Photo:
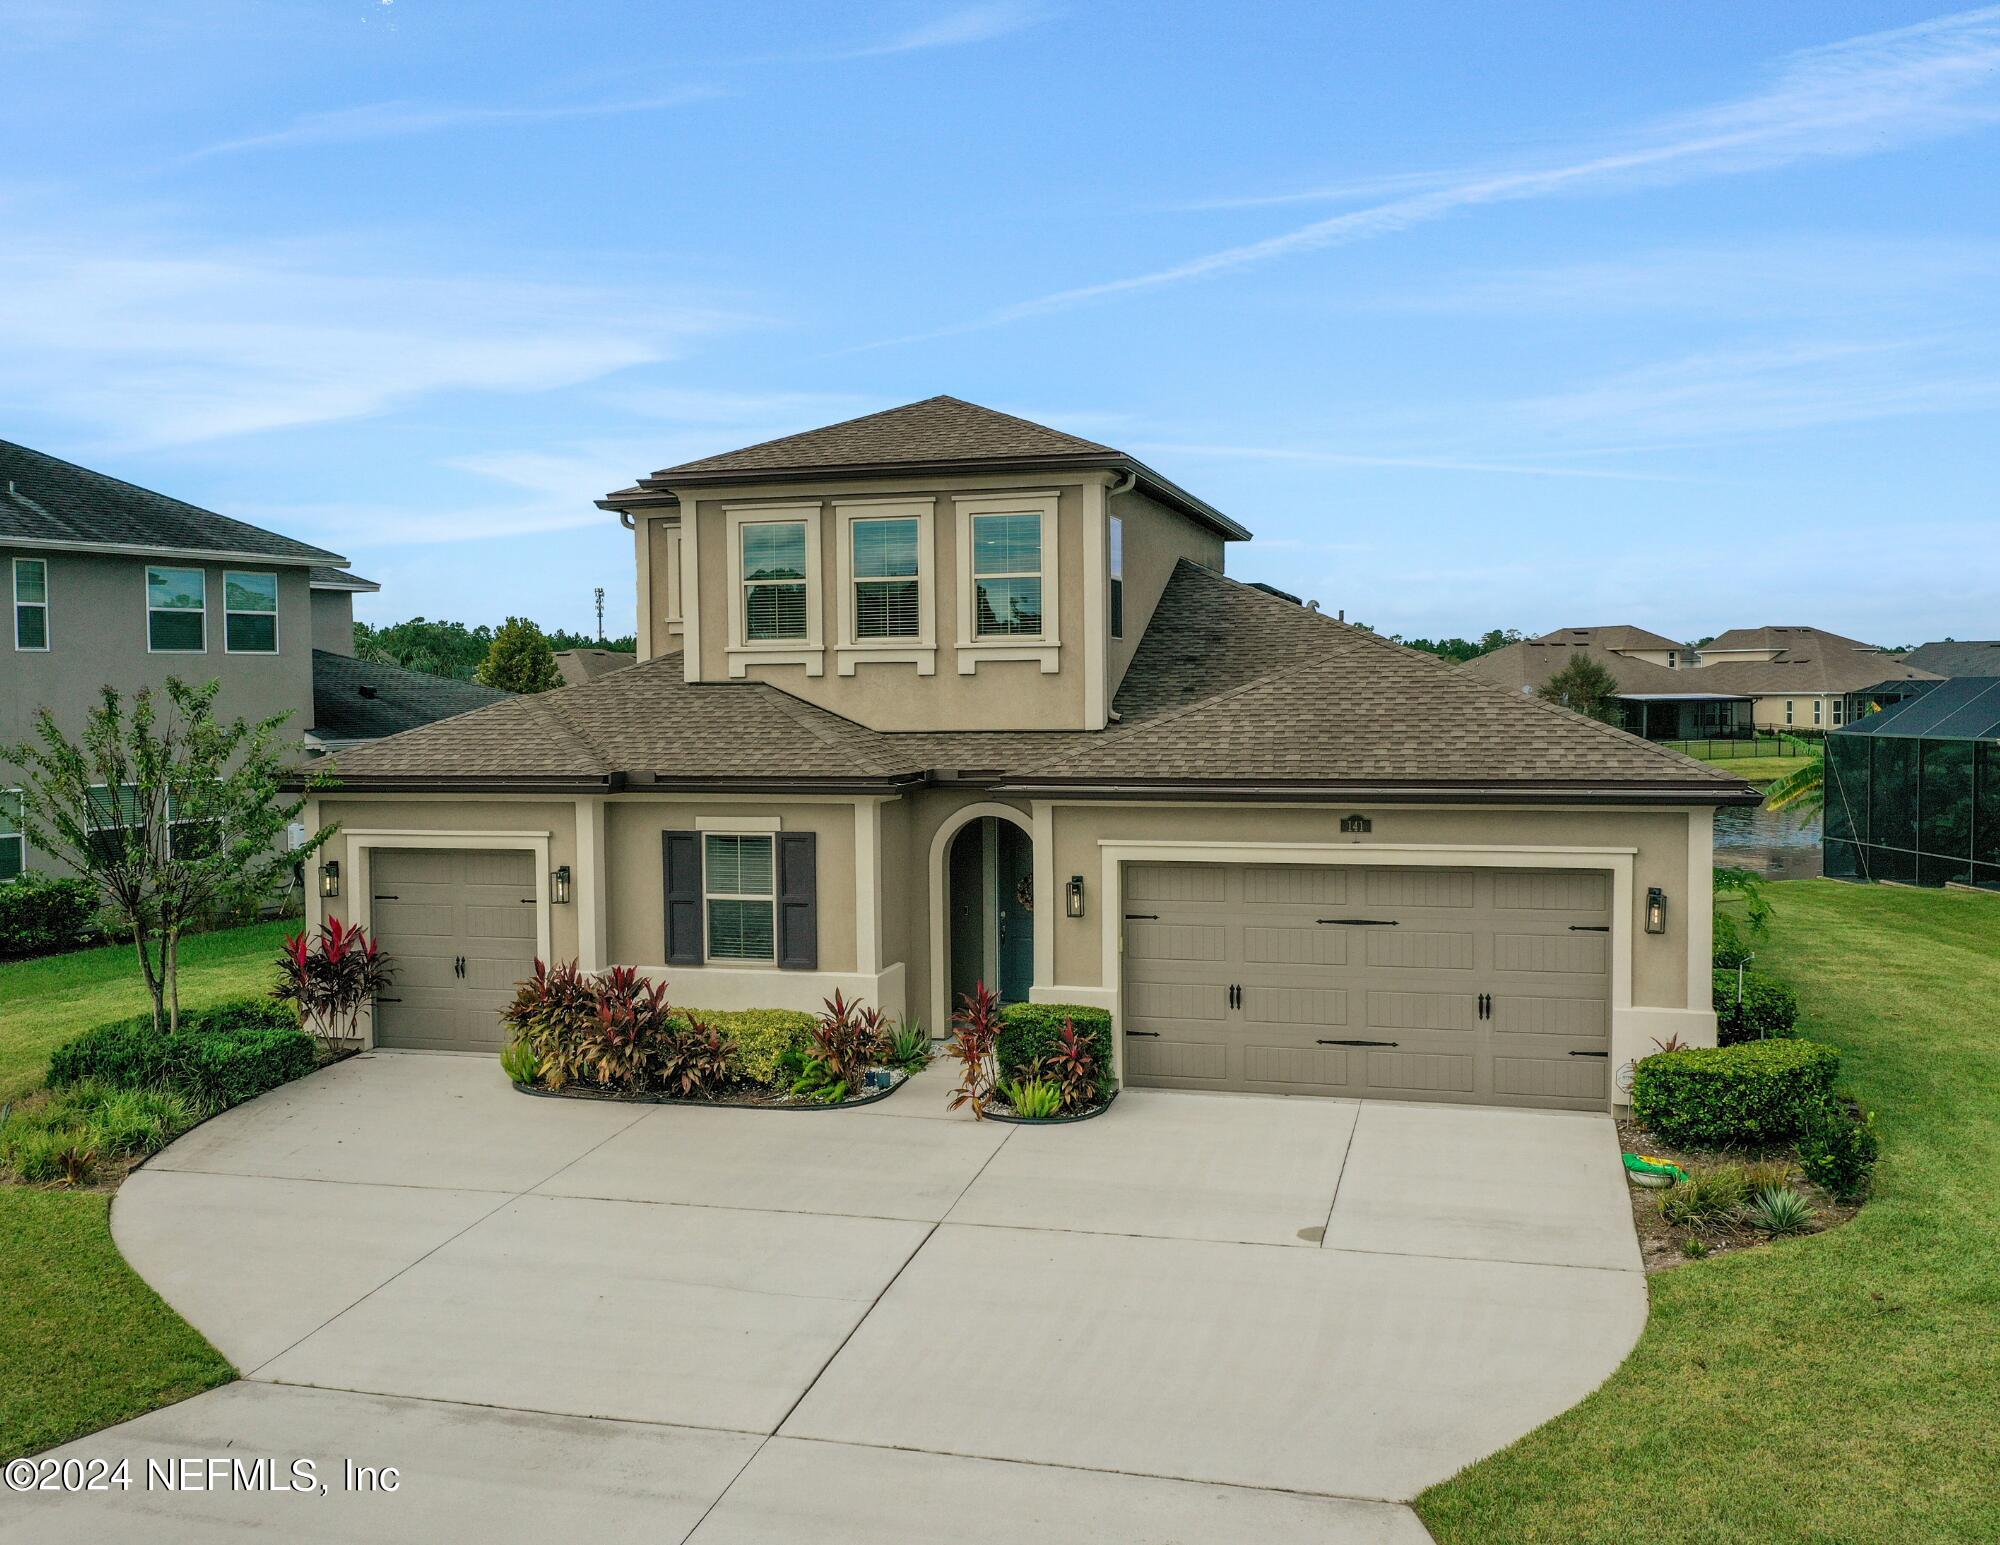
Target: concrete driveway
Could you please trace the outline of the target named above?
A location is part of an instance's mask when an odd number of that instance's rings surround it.
[[[1423,1541],[1404,1500],[1578,1401],[1618,1365],[1642,1329],[1646,1294],[1608,1117],[1244,1096],[1130,1092],[1096,1122],[1035,1130],[946,1116],[942,1068],[874,1107],[845,1112],[748,1112],[525,1099],[507,1087],[491,1059],[378,1052],[342,1064],[205,1124],[128,1180],[113,1210],[114,1236],[133,1266],[243,1370],[246,1380],[69,1446],[68,1456],[133,1456],[135,1485],[122,1495],[8,1497],[0,1539],[193,1541],[263,1525],[300,1540],[597,1539],[717,1542],[814,1540]],[[142,1486],[145,1457],[310,1460],[326,1494],[237,1486],[172,1493]],[[350,1490],[346,1463],[398,1467],[396,1492]]]

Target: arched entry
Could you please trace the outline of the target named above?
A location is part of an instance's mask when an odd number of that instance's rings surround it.
[[[1026,815],[1005,805],[982,804],[960,810],[940,828],[933,841],[931,873],[934,902],[931,957],[933,1034],[944,1035],[960,995],[982,980],[1006,1002],[1027,1001],[1035,982],[1035,912],[1033,839]]]

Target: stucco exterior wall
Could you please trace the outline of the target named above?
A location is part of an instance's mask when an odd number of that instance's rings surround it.
[[[161,565],[205,570],[206,650],[200,653],[149,653],[145,572],[149,560],[137,557],[0,547],[0,602],[4,602],[4,626],[0,626],[0,744],[28,738],[37,711],[46,704],[68,734],[79,732],[103,685],[111,684],[127,695],[144,685],[161,689],[170,675],[196,685],[214,679],[222,683],[216,706],[220,717],[255,719],[283,711],[292,714],[283,733],[297,739],[311,727],[313,621],[307,569],[266,562],[198,563],[168,556],[153,560]],[[278,653],[233,655],[224,649],[223,574],[225,568],[278,574]],[[50,649],[26,652],[15,648],[12,578],[15,556],[47,560]]]
[[[1755,725],[1758,729],[1823,731],[1839,727],[1833,719],[1833,704],[1844,701],[1842,694],[1825,694],[1793,692],[1758,697],[1753,700],[1752,709]],[[1788,700],[1793,706],[1793,715],[1789,723],[1786,717],[1786,707]],[[1819,718],[1815,718],[1814,703],[1819,703]]]
[[[1094,644],[1101,670],[1104,622],[1091,629],[1088,620],[1103,617],[1102,589],[1096,605],[1086,605],[1087,552],[1094,546],[1102,586],[1102,474],[1006,478],[932,478],[909,486],[886,481],[680,489],[682,521],[696,524],[700,680],[766,680],[807,701],[882,730],[1090,728],[1086,716],[1086,676]],[[1044,575],[1044,604],[1055,599],[1059,646],[1053,673],[1034,660],[980,660],[972,674],[960,674],[958,596],[959,532],[954,495],[1056,490],[1056,566]],[[835,503],[843,498],[874,499],[932,499],[932,582],[925,602],[936,650],[932,675],[912,663],[862,660],[848,676],[838,667],[840,535]],[[750,662],[743,677],[732,677],[729,654],[730,540],[726,508],[759,503],[818,506],[819,579],[807,601],[818,615],[822,674],[815,676],[803,665]],[[664,612],[663,562],[648,563],[653,614]]]
[[[1107,634],[1109,691],[1114,695],[1150,622],[1163,589],[1178,561],[1183,557],[1221,573],[1225,567],[1225,544],[1220,534],[1135,491],[1110,497],[1107,511],[1124,521],[1123,638],[1110,639]]]
[[[311,648],[351,657],[355,654],[353,603],[353,592],[315,589],[310,592],[311,612]]]

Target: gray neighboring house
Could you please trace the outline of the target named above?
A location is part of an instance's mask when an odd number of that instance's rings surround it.
[[[104,684],[128,693],[168,680],[220,681],[219,712],[252,719],[286,711],[290,729],[312,742],[325,702],[337,744],[355,745],[370,723],[386,734],[494,700],[486,689],[436,691],[427,679],[390,667],[371,667],[372,700],[354,679],[353,596],[380,587],[345,570],[343,556],[0,439],[0,579],[7,606],[4,642],[0,642],[0,746],[29,739],[41,707],[51,708],[65,733],[79,733]],[[0,787],[0,882],[38,864],[18,830],[18,803]]]
[[[1925,643],[1912,651],[1901,660],[1905,666],[1946,678],[2000,676],[2000,640],[1944,640]]]

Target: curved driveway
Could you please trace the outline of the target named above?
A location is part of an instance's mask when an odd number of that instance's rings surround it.
[[[246,1380],[69,1446],[78,1455],[311,1458],[328,1495],[260,1489],[9,1500],[0,1538],[197,1540],[258,1523],[297,1539],[544,1539],[584,1526],[594,1539],[717,1542],[930,1539],[1423,1541],[1404,1500],[1580,1400],[1622,1360],[1644,1324],[1645,1290],[1608,1117],[1243,1096],[1129,1092],[1099,1121],[1033,1130],[946,1117],[940,1068],[875,1107],[836,1113],[747,1112],[524,1099],[489,1059],[381,1052],[353,1059],[207,1123],[130,1177],[113,1208],[113,1232],[127,1259],[243,1371]],[[398,1468],[394,1495],[347,1490],[348,1462]]]

